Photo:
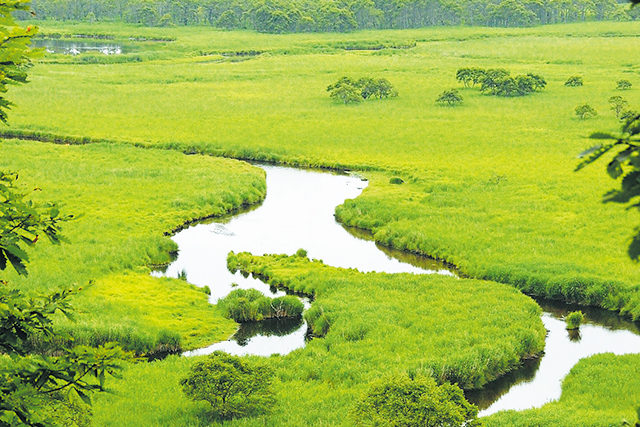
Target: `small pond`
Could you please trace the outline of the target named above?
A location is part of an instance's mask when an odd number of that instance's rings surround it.
[[[346,228],[335,222],[334,209],[346,200],[357,197],[367,187],[367,182],[355,176],[272,166],[260,166],[266,171],[267,197],[260,206],[229,217],[195,225],[177,233],[173,238],[179,248],[179,256],[162,272],[153,272],[157,276],[177,277],[184,274],[188,282],[211,289],[210,302],[215,303],[236,288],[254,288],[272,297],[285,294],[253,277],[229,272],[226,266],[227,253],[247,251],[255,255],[274,253],[294,254],[300,247],[307,250],[309,257],[322,260],[329,265],[371,272],[456,275],[448,267],[430,259],[376,246],[368,233]],[[609,312],[580,308],[587,314],[587,322],[581,328],[579,334],[569,334],[561,317],[577,308],[539,300],[543,310],[542,320],[548,332],[545,354],[542,358],[525,362],[523,367],[490,384],[482,390],[467,393],[469,399],[480,407],[482,416],[506,409],[524,409],[539,406],[560,396],[562,380],[579,359],[598,353],[611,352],[618,354],[640,353],[640,332],[636,323],[628,322]],[[187,353],[187,355],[201,355],[220,350],[239,355],[257,355],[286,354],[305,345],[308,326],[301,320],[273,320],[256,324],[244,324],[230,340]]]
[[[84,41],[53,39],[35,39],[33,42],[33,46],[39,48],[44,48],[48,53],[52,53],[70,55],[74,56],[83,53],[100,53],[106,55],[119,55],[124,53],[123,46],[119,44],[97,40],[95,41]]]

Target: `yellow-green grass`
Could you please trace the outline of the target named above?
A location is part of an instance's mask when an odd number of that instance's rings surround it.
[[[625,246],[637,221],[636,213],[601,203],[601,195],[615,184],[605,176],[602,164],[574,174],[576,155],[590,144],[584,137],[594,130],[614,130],[618,125],[606,99],[620,93],[634,106],[640,106],[640,69],[633,62],[640,52],[635,23],[590,23],[519,29],[453,28],[326,34],[269,35],[198,28],[147,29],[122,25],[62,25],[43,23],[41,31],[94,32],[167,35],[178,39],[165,45],[164,60],[108,65],[38,64],[32,71],[32,83],[11,93],[17,106],[12,116],[12,130],[96,138],[242,158],[252,158],[304,165],[335,166],[380,170],[364,194],[339,212],[346,223],[370,229],[382,243],[441,257],[457,264],[468,275],[517,284],[528,292],[628,311],[636,318],[640,313],[638,298],[639,269],[627,257]],[[477,89],[461,89],[465,104],[455,108],[440,107],[433,101],[442,90],[457,86],[455,71],[462,66],[505,67],[515,74],[533,72],[543,75],[549,83],[546,90],[526,97],[508,99],[481,95]],[[347,106],[333,104],[324,89],[342,75],[386,77],[399,89],[399,98]],[[340,42],[417,40],[416,48],[378,51],[345,51],[334,47]],[[205,51],[266,50],[270,53],[237,63],[197,55]],[[586,122],[575,118],[574,107],[588,101],[601,115]],[[562,84],[571,74],[584,76],[585,87],[569,88]],[[626,92],[615,91],[617,79],[629,79],[636,87]],[[391,175],[401,176],[408,184],[396,187],[386,184]]]
[[[521,358],[537,353],[543,349],[545,331],[540,319],[540,309],[534,301],[507,285],[452,277],[367,273],[335,268],[300,257],[275,256],[255,257],[245,253],[231,256],[229,266],[262,275],[270,283],[315,296],[310,312],[321,312],[329,326],[325,336],[311,340],[305,347],[285,356],[274,356],[266,360],[276,371],[277,404],[270,415],[234,421],[238,425],[350,425],[349,413],[358,396],[365,391],[369,383],[383,374],[414,372],[432,374],[440,380],[456,382],[466,388],[478,387],[518,365]],[[114,383],[117,394],[98,396],[94,407],[95,425],[195,425],[207,423],[207,405],[190,403],[182,396],[178,384],[192,360],[171,358],[151,365],[129,367],[123,381]],[[319,322],[317,317],[313,322],[314,328]]]
[[[573,426],[598,427],[628,425],[634,425],[637,418],[636,410],[640,405],[640,376],[636,375],[640,367],[640,355],[616,356],[612,354],[601,354],[580,361],[571,371],[563,382],[561,399],[538,408],[519,412],[511,411],[500,412],[484,419],[486,427],[500,426],[527,427],[541,426],[550,427]]]
[[[264,172],[243,162],[199,156],[188,156],[174,152],[112,145],[66,146],[8,140],[0,143],[0,169],[19,171],[21,184],[27,189],[37,187],[41,189],[33,194],[35,199],[61,202],[64,212],[77,215],[78,219],[64,225],[63,233],[70,242],[57,246],[41,241],[33,248],[28,277],[18,277],[12,270],[3,275],[11,284],[28,292],[44,292],[64,287],[85,286],[91,281],[97,281],[77,297],[74,303],[79,312],[76,322],[60,321],[60,327],[69,330],[79,343],[99,343],[112,340],[120,341],[125,347],[142,353],[154,350],[190,348],[229,337],[236,326],[208,304],[208,296],[182,281],[149,278],[149,265],[169,262],[176,245],[164,234],[188,221],[210,215],[220,215],[262,199],[265,193]]]

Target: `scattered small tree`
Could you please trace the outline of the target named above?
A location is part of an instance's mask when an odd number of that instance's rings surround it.
[[[566,327],[569,330],[574,330],[579,329],[579,328],[581,324],[584,320],[584,314],[580,311],[573,311],[575,312],[571,312],[565,317]]]
[[[366,393],[357,403],[352,413],[353,422],[359,426],[418,426],[425,427],[458,426],[464,425],[470,427],[480,425],[476,419],[478,409],[466,400],[462,391],[458,386],[446,383],[438,386],[431,377],[411,377],[404,375],[385,378],[374,382]]]
[[[215,416],[221,419],[237,418],[261,414],[269,411],[275,402],[275,395],[272,390],[273,372],[267,366],[242,358],[216,351],[203,360],[195,363],[191,368],[187,377],[181,380],[182,388],[187,397],[195,401],[205,401],[209,403]]]
[[[357,103],[367,99],[375,98],[380,99],[398,96],[397,92],[390,82],[384,78],[376,79],[369,77],[364,77],[357,80],[345,76],[341,78],[335,83],[327,87],[327,91],[330,92],[330,97],[339,102],[346,104]]]
[[[617,82],[617,87],[615,87],[619,90],[627,90],[631,88],[632,87],[632,83],[630,81],[623,79],[622,79]]]
[[[617,118],[621,118],[623,114],[627,109],[629,105],[627,101],[623,97],[619,96],[611,96],[608,101],[611,109],[615,114]]]
[[[581,119],[588,119],[597,116],[597,111],[592,107],[588,104],[584,104],[576,107],[575,110],[576,115]]]
[[[574,87],[583,86],[583,78],[580,76],[571,76],[564,84],[565,86],[570,87]]]
[[[463,102],[463,98],[456,89],[451,89],[445,91],[440,94],[436,100],[436,102],[442,105],[447,105],[452,106],[461,104]]]

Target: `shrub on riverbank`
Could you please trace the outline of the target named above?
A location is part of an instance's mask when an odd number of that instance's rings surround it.
[[[565,318],[566,325],[568,330],[574,330],[579,329],[579,328],[581,324],[584,320],[584,314],[580,311],[573,311],[568,314]]]
[[[299,298],[289,295],[281,297],[271,298],[266,296],[259,291],[254,289],[236,289],[223,299],[219,300],[218,305],[223,311],[226,317],[230,318],[240,323],[244,322],[259,321],[266,319],[277,318],[296,318],[301,316],[304,309],[304,305]]]
[[[478,409],[466,400],[462,391],[458,386],[447,383],[438,386],[432,378],[422,376],[411,378],[405,375],[388,377],[375,381],[364,396],[359,400],[354,409],[352,417],[357,426],[418,426],[422,427],[465,426],[471,427],[480,425],[476,420]]]

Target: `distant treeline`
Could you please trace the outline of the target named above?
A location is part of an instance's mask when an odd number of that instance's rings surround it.
[[[33,0],[32,5],[38,19],[86,21],[118,21],[143,24],[148,26],[205,25],[228,29],[250,29],[271,33],[328,31],[343,32],[359,29],[390,28],[398,29],[450,25],[471,25],[513,27],[592,20],[634,20],[640,18],[640,7],[631,10],[626,0]]]

